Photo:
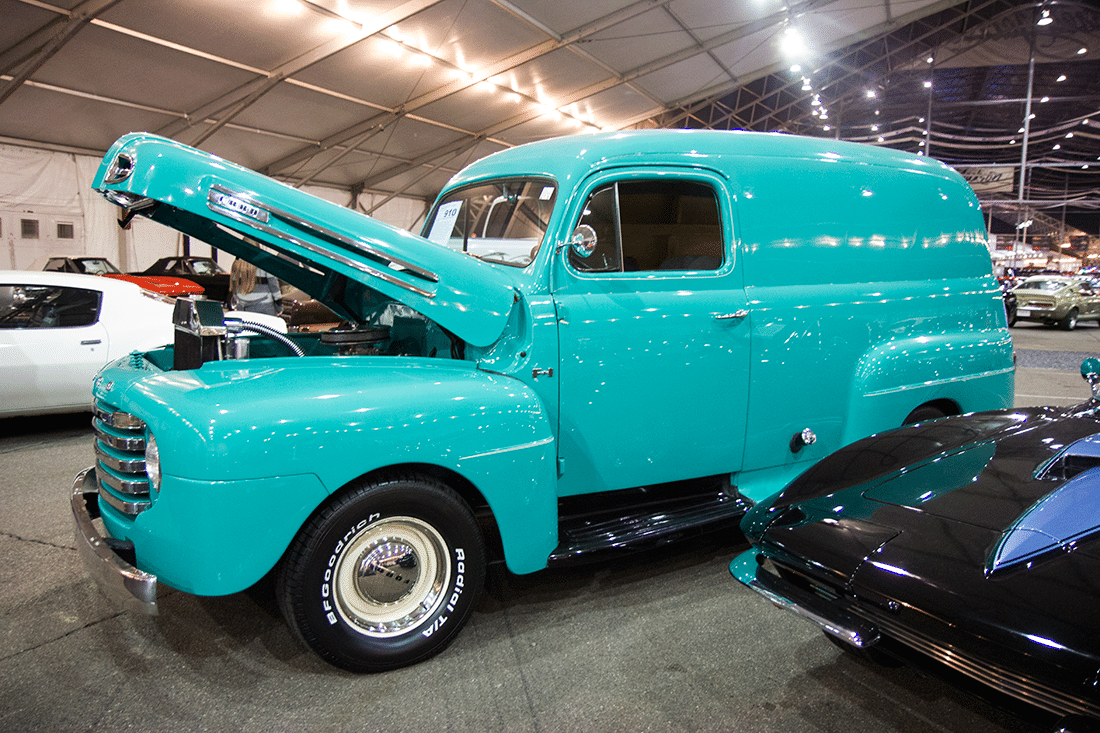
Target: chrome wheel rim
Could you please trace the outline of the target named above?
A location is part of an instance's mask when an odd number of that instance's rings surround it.
[[[341,616],[353,629],[368,636],[389,637],[401,635],[419,626],[440,607],[451,576],[451,561],[442,537],[434,528],[421,520],[409,517],[392,517],[370,524],[352,537],[339,555],[333,571],[333,592],[336,608]]]

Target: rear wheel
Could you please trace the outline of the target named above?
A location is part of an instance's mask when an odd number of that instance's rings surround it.
[[[932,405],[923,405],[914,409],[903,421],[903,425],[907,425],[942,418],[948,414],[939,408]]]
[[[280,566],[276,579],[278,596],[286,619],[301,640],[329,663],[355,672],[381,671],[414,663],[441,651],[454,638],[474,608],[484,581],[486,552],[477,522],[465,501],[442,483],[423,477],[402,477],[354,485],[319,511],[300,532]]]

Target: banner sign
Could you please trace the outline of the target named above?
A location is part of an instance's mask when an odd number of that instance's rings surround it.
[[[977,194],[992,193],[1001,193],[1012,192],[1015,172],[1015,167],[1007,167],[987,168],[973,167],[971,168],[958,168],[957,172],[965,178]]]

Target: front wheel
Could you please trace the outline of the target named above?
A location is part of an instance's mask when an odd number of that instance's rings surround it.
[[[1077,326],[1078,313],[1077,309],[1073,308],[1058,323],[1059,328],[1066,331],[1071,331]]]
[[[286,619],[301,640],[329,663],[356,672],[382,671],[418,662],[442,650],[454,638],[474,608],[484,582],[485,552],[481,532],[471,510],[459,496],[437,480],[418,477],[401,477],[353,485],[314,515],[298,534],[277,572],[277,593]]]

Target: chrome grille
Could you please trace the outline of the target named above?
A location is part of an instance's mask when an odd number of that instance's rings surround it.
[[[120,512],[131,515],[139,514],[151,506],[150,487],[145,468],[145,425],[141,420],[98,400],[93,407],[93,429],[96,436],[95,449],[97,471],[101,498]]]
[[[1100,704],[1083,694],[1079,695],[1044,684],[1035,678],[971,656],[955,646],[941,642],[902,624],[889,615],[862,606],[853,610],[879,627],[884,634],[915,649],[964,674],[1004,693],[1051,712],[1059,714],[1079,714],[1095,717],[1100,716]]]

